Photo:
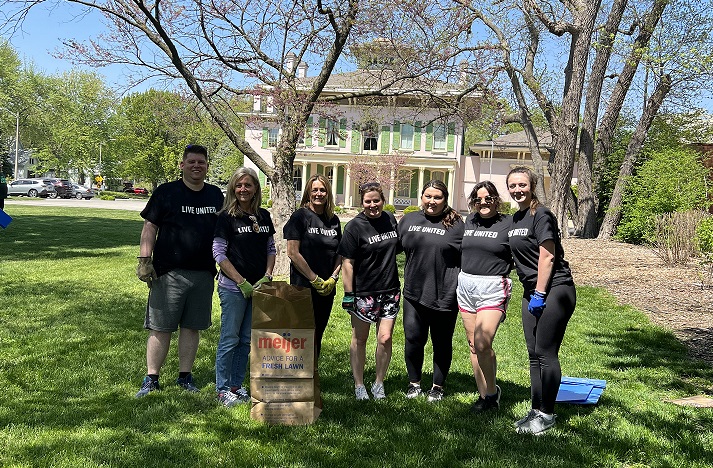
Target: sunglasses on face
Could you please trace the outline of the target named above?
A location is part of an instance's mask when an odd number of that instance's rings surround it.
[[[493,203],[496,199],[495,197],[491,196],[486,196],[482,198],[478,197],[475,198],[474,201],[476,205],[484,204],[489,204]]]
[[[260,229],[260,227],[257,221],[257,220],[256,216],[252,215],[249,215],[248,217],[253,224],[252,224],[252,228],[254,233],[259,233]]]

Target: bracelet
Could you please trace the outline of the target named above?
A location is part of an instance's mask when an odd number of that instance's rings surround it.
[[[338,274],[336,275],[331,275],[331,278],[335,280],[336,281],[337,281],[339,277]]]
[[[273,276],[269,274],[266,273],[265,276],[269,281],[272,281],[273,280]]]

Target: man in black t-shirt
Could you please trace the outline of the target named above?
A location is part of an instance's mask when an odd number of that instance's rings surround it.
[[[219,188],[204,182],[208,165],[206,147],[190,144],[185,150],[180,167],[183,174],[181,179],[161,185],[155,191],[141,214],[145,220],[141,235],[139,262],[136,275],[148,284],[150,290],[144,326],[150,332],[147,344],[147,374],[136,397],[142,397],[159,388],[159,373],[168,352],[173,331],[179,330],[179,376],[177,382],[185,390],[197,392],[191,372],[199,344],[199,330],[207,329],[211,324],[211,311],[216,269],[212,254],[212,244],[217,215],[223,205],[223,196]]]

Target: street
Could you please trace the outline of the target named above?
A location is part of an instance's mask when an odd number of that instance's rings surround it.
[[[140,199],[130,199],[102,200],[96,197],[89,200],[84,199],[80,200],[74,198],[68,199],[50,199],[19,197],[12,197],[5,200],[5,211],[11,214],[12,206],[30,205],[54,207],[58,206],[65,207],[75,207],[92,208],[113,209],[135,211],[141,211],[146,205],[148,198],[144,200]]]

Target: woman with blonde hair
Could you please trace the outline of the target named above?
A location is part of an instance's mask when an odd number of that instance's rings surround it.
[[[321,351],[322,338],[328,324],[335,295],[335,287],[341,267],[341,256],[337,253],[338,245],[342,237],[340,220],[334,213],[334,201],[329,180],[323,174],[315,174],[307,180],[299,208],[292,215],[283,229],[283,235],[287,242],[287,254],[291,261],[290,270],[290,284],[310,288],[315,320],[315,351],[317,358]]]
[[[263,283],[271,281],[276,255],[274,237],[275,229],[268,211],[261,208],[261,189],[257,173],[251,168],[241,167],[234,173],[229,182],[223,207],[218,216],[213,244],[213,255],[220,268],[218,279],[218,291],[221,307],[221,328],[216,357],[216,387],[219,401],[228,408],[240,402],[249,402],[249,395],[243,387],[248,361],[250,346],[253,290]]]
[[[398,229],[400,242],[406,255],[404,270],[404,308],[403,322],[405,338],[405,358],[409,381],[406,393],[407,398],[416,398],[422,393],[421,382],[425,346],[430,336],[433,347],[433,384],[427,394],[428,402],[438,402],[443,398],[445,382],[452,362],[454,329],[457,318],[456,286],[461,263],[460,252],[464,226],[461,216],[448,205],[448,189],[441,180],[432,180],[424,185],[421,195],[421,210],[407,214],[399,222]]]
[[[376,377],[371,389],[374,399],[386,398],[384,380],[390,363],[392,352],[392,337],[395,320],[398,314],[400,298],[400,285],[396,257],[400,250],[396,228],[397,224],[393,214],[383,211],[385,199],[381,185],[375,181],[359,186],[363,210],[345,226],[344,235],[338,251],[342,258],[342,276],[344,291],[343,308],[351,314],[352,336],[350,347],[350,360],[355,386],[356,400],[368,400],[369,395],[364,384],[364,373],[366,354],[366,344],[372,323],[376,325],[377,342],[375,355],[376,365]]]
[[[576,301],[575,287],[569,266],[564,257],[557,220],[550,210],[541,204],[535,194],[536,178],[528,168],[518,167],[510,170],[506,180],[509,194],[519,207],[519,211],[513,215],[512,225],[509,234],[509,242],[518,276],[523,285],[524,293],[521,310],[523,328],[530,362],[531,410],[515,424],[518,433],[538,434],[552,428],[555,423],[554,407],[561,380],[561,369],[558,355],[568,323],[575,309]]]

